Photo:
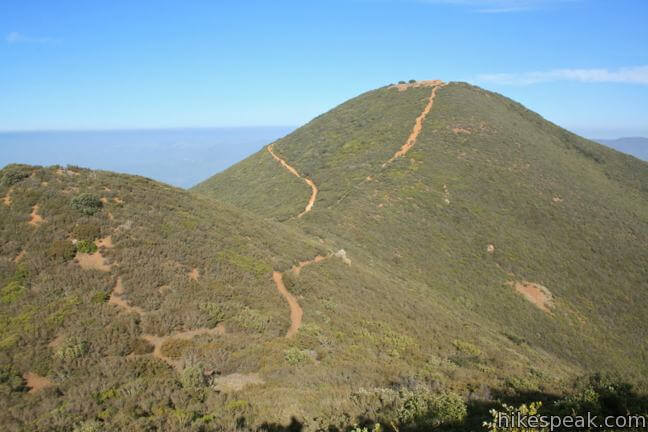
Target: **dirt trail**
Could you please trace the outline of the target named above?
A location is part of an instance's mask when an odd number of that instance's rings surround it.
[[[43,389],[50,387],[54,385],[52,381],[45,377],[43,377],[33,372],[27,372],[23,374],[23,378],[27,381],[26,386],[30,388],[29,393],[35,393]]]
[[[162,345],[169,340],[173,339],[190,340],[195,337],[201,335],[224,335],[226,332],[224,325],[222,323],[213,328],[199,328],[181,332],[175,332],[171,334],[163,336],[159,336],[147,334],[142,334],[142,338],[154,346],[153,356],[165,362],[180,371],[182,365],[181,361],[172,359],[166,356],[162,352]]]
[[[296,299],[286,288],[283,282],[282,272],[274,271],[272,277],[277,289],[286,300],[288,302],[290,309],[290,314],[291,324],[285,336],[289,338],[295,335],[301,325],[303,315],[303,311]]]
[[[311,179],[301,176],[298,171],[284,160],[276,155],[273,151],[273,143],[267,146],[268,151],[276,161],[277,161],[286,169],[292,174],[306,182],[311,188],[312,192],[304,211],[297,215],[298,218],[300,218],[311,210],[315,202],[317,196],[318,190],[317,186],[315,184]]]
[[[404,155],[414,146],[418,136],[422,130],[423,122],[430,111],[433,105],[437,90],[445,85],[445,83],[438,81],[430,81],[433,83],[433,88],[430,96],[428,102],[421,113],[416,119],[413,129],[405,143],[387,162],[383,163],[382,167],[384,167],[395,159]]]
[[[172,339],[176,339],[189,340],[196,336],[203,335],[224,335],[226,332],[224,325],[221,323],[213,328],[208,328],[204,327],[180,332],[175,332],[168,335],[162,336],[147,334],[143,334],[140,336],[154,347],[152,355],[157,358],[165,362],[179,371],[182,365],[179,360],[174,360],[166,356],[162,352],[162,347],[165,342]],[[108,302],[129,312],[138,314],[140,317],[145,316],[147,312],[141,308],[136,306],[132,306],[120,296],[124,294],[124,289],[121,277],[118,277]]]
[[[118,277],[115,285],[109,299],[108,303],[115,305],[129,312],[138,314],[141,316],[145,314],[144,310],[136,306],[131,306],[126,300],[121,297],[124,293],[124,290],[121,277]]]
[[[282,273],[274,270],[272,277],[277,289],[287,302],[290,308],[290,314],[291,324],[286,334],[287,339],[294,336],[297,332],[301,325],[303,315],[303,311],[294,295],[289,292],[285,286]],[[330,254],[325,256],[319,255],[310,260],[298,262],[300,263],[292,267],[290,272],[297,276],[298,276],[302,268],[308,265],[321,262],[329,258],[334,255],[339,257],[344,260],[345,263],[350,264],[350,260],[346,256],[343,250],[341,250],[343,253]]]
[[[299,264],[291,268],[291,272],[296,275],[300,275],[299,274],[302,268],[306,266],[314,263],[318,263],[330,257],[330,255],[325,256],[319,255],[314,258],[310,260],[304,261],[299,262]]]

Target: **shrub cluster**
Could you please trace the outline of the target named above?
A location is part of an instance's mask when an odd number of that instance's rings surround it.
[[[102,208],[102,203],[99,197],[93,194],[86,193],[82,193],[71,200],[72,207],[81,212],[87,215],[93,215]]]

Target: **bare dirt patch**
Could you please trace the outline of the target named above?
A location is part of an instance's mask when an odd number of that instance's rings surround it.
[[[441,80],[423,80],[412,83],[394,84],[388,88],[396,88],[400,91],[404,91],[410,88],[425,87],[435,87],[444,84]]]
[[[495,246],[492,244],[488,244],[487,247],[487,252],[491,254],[494,253],[495,250]]]
[[[507,285],[511,286],[526,299],[545,312],[551,313],[551,310],[554,306],[552,293],[545,287],[536,283],[524,281],[508,281]]]
[[[75,259],[82,268],[86,270],[93,269],[101,271],[106,272],[110,271],[111,265],[107,263],[105,259],[100,252],[96,252],[91,254],[85,253],[77,253]]]
[[[563,201],[563,199],[559,196],[555,196],[551,198],[554,203],[558,203]]]
[[[431,85],[433,88],[427,103],[420,115],[416,118],[414,126],[407,140],[401,147],[387,162],[383,163],[382,167],[384,167],[395,159],[404,155],[413,147],[416,142],[418,136],[422,130],[423,122],[430,111],[433,105],[437,90],[445,85],[442,81],[430,81],[430,83],[435,83],[437,84]]]
[[[113,200],[118,204],[123,204],[124,202],[121,198],[117,197],[114,197]]]
[[[7,193],[3,198],[3,204],[9,207],[12,203],[11,194],[13,190],[13,188],[10,188]]]
[[[197,281],[199,278],[200,274],[198,269],[197,268],[193,268],[188,274],[190,280]]]
[[[471,134],[471,132],[470,130],[458,127],[456,128],[452,128],[453,133],[458,134]]]
[[[276,155],[273,151],[273,143],[267,146],[268,151],[276,161],[277,161],[286,169],[292,174],[297,177],[300,178],[310,186],[312,191],[306,206],[305,209],[296,217],[301,218],[305,214],[311,211],[316,199],[318,193],[318,189],[314,182],[310,179],[302,176],[295,168],[290,165],[284,160]]]
[[[100,200],[102,203],[107,204],[108,202],[108,198],[104,197],[101,197]]]
[[[108,248],[108,249],[113,248],[112,237],[108,236],[103,238],[95,240],[95,243],[97,247],[101,247]]]
[[[13,262],[16,263],[23,259],[26,254],[26,252],[27,251],[23,250],[14,258]]]
[[[32,207],[32,211],[30,215],[30,220],[28,223],[33,226],[36,226],[43,222],[44,222],[44,218],[38,214],[39,205],[35,205]]]
[[[213,379],[212,384],[217,390],[224,392],[239,391],[249,385],[260,385],[265,384],[265,382],[258,373],[244,374],[234,373],[228,375],[217,377]]]
[[[54,384],[52,381],[45,377],[43,377],[33,372],[27,372],[23,374],[23,378],[27,381],[26,385],[30,388],[29,393],[35,393],[46,388],[53,386]]]

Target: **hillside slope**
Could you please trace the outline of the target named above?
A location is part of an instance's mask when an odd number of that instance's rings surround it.
[[[504,97],[464,84],[433,81],[381,88],[356,97],[188,192],[143,178],[77,168],[9,166],[0,171],[0,377],[1,423],[5,429],[46,431],[150,430],[215,431],[346,430],[352,424],[377,420],[405,431],[425,431],[440,425],[474,431],[498,402],[511,398],[555,400],[578,377],[599,371],[615,373],[645,391],[648,359],[646,302],[648,295],[648,171],[644,163],[568,133]],[[584,394],[616,387],[597,377]]]
[[[355,261],[389,276],[394,303],[386,320],[396,323],[398,318],[417,317],[419,331],[410,330],[404,322],[397,329],[423,345],[438,344],[439,351],[453,346],[440,343],[438,334],[450,328],[474,328],[474,334],[462,336],[488,359],[481,368],[487,377],[504,354],[493,352],[498,343],[490,334],[505,335],[578,371],[615,371],[638,381],[648,375],[647,317],[644,305],[648,297],[648,164],[567,132],[503,96],[462,83],[444,85],[392,86],[369,92],[343,104],[273,144],[273,151],[318,186],[319,192],[311,212],[298,219],[286,216],[300,214],[309,195],[307,186],[288,173],[264,150],[197,186],[195,191],[250,209],[261,216],[284,220],[311,235],[335,242]],[[388,162],[407,141],[435,88],[434,104],[424,117],[414,145],[402,156]],[[426,322],[438,303],[455,318]],[[362,302],[374,302],[374,297],[362,297]],[[535,380],[531,365],[527,378]]]

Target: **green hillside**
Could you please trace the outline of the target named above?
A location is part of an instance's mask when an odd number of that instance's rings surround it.
[[[380,423],[391,431],[477,430],[499,404],[541,400],[556,413],[582,410],[648,412],[647,388],[648,364],[648,164],[564,131],[509,99],[463,83],[432,82],[380,88],[352,99],[188,192],[143,178],[78,168],[9,166],[0,171],[0,397],[0,424],[8,431],[280,431],[351,430],[352,425]]]
[[[349,287],[382,323],[390,323],[394,329],[436,358],[453,363],[457,354],[457,337],[481,354],[451,373],[434,367],[443,382],[506,380],[512,363],[517,363],[521,377],[532,388],[562,376],[597,371],[614,371],[638,383],[648,377],[648,321],[645,308],[648,292],[648,164],[567,132],[505,97],[460,82],[439,87],[434,104],[412,149],[405,155],[382,167],[403,143],[430,94],[430,87],[413,87],[401,92],[392,86],[363,94],[319,117],[273,145],[274,152],[318,186],[319,192],[311,213],[285,221],[313,237],[327,239],[346,251],[354,263],[351,269],[366,265],[378,279],[388,281],[384,292],[361,292],[364,282],[356,272]],[[261,216],[282,220],[303,210],[310,188],[273,161],[266,149],[197,186],[194,191],[250,209]],[[546,312],[515,291],[516,282],[521,289],[542,285],[551,293],[553,306]],[[343,287],[329,299],[338,305],[347,293]],[[304,293],[304,303],[317,302],[319,292]],[[514,356],[500,339],[513,341]],[[378,304],[387,295],[389,307],[382,309]]]

